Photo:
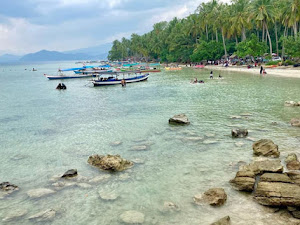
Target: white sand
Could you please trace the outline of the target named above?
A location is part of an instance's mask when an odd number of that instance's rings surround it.
[[[289,67],[281,66],[283,67],[270,68],[266,68],[264,67],[267,73],[267,77],[269,75],[277,76],[286,77],[300,78],[300,67],[296,68],[288,66]],[[209,70],[216,70],[225,71],[249,73],[256,75],[260,75],[260,67],[252,68],[249,69],[245,66],[231,66],[227,67],[219,66],[208,65],[204,67]]]

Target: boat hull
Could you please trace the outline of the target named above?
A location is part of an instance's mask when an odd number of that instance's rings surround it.
[[[54,80],[63,79],[67,79],[82,78],[94,77],[97,75],[90,74],[88,75],[76,75],[72,76],[74,75],[70,76],[45,76],[50,80]]]
[[[111,85],[121,84],[122,79],[115,80],[117,79],[113,79],[111,80],[97,80],[93,81],[94,86],[98,86]],[[149,74],[145,75],[132,78],[129,78],[123,79],[127,82],[125,83],[131,83],[145,81],[148,79],[149,75]]]

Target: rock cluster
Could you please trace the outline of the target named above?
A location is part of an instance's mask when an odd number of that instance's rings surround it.
[[[172,124],[182,124],[180,125],[190,124],[190,123],[186,115],[184,114],[179,114],[177,115],[176,115],[169,119],[169,123]]]
[[[232,129],[231,133],[233,138],[245,137],[248,136],[248,130],[246,129]]]
[[[122,171],[127,169],[133,166],[133,162],[126,160],[120,157],[120,155],[108,155],[104,156],[100,155],[93,155],[89,157],[88,162],[91,165],[99,168],[103,170],[114,171]]]
[[[291,122],[291,125],[296,127],[300,127],[300,118],[295,118],[291,119],[290,124]]]
[[[279,159],[267,159],[260,161],[254,161],[247,165],[241,166],[234,179],[231,180],[230,183],[234,189],[241,191],[253,192],[253,198],[262,205],[273,207],[280,207],[278,208],[286,207],[294,217],[300,218],[300,171],[291,171],[283,173],[283,167]],[[274,144],[271,140],[267,140],[263,139],[253,144],[253,150],[256,155],[271,157],[279,157],[280,154],[278,150],[278,146]],[[289,154],[285,160],[288,169],[296,170],[300,169],[300,164],[296,155],[294,154]]]

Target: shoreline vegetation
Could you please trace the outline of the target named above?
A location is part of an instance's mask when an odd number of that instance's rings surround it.
[[[112,61],[134,61],[170,63],[197,63],[201,64],[205,61],[233,61],[238,65],[247,65],[247,63],[263,63],[270,62],[270,65],[276,65],[280,63],[283,65],[291,65],[300,63],[300,35],[299,31],[300,11],[300,0],[232,0],[228,5],[217,0],[212,0],[206,3],[201,3],[193,13],[183,19],[175,18],[169,22],[164,21],[154,24],[153,30],[147,33],[140,35],[133,33],[129,39],[123,37],[121,40],[115,40],[107,58]]]

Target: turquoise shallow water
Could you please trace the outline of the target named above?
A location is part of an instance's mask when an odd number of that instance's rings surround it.
[[[285,100],[300,100],[300,79],[273,77],[262,77],[245,74],[223,72],[224,79],[208,80],[210,71],[185,68],[181,71],[169,71],[152,74],[147,82],[131,84],[124,88],[119,86],[103,87],[92,87],[88,79],[65,80],[67,91],[59,91],[55,89],[59,81],[48,81],[42,74],[53,73],[59,68],[74,67],[72,62],[33,65],[0,65],[0,182],[8,181],[19,186],[20,191],[4,199],[0,199],[0,219],[17,209],[28,209],[28,214],[11,224],[34,224],[27,217],[51,207],[57,211],[56,217],[48,224],[121,224],[119,217],[126,210],[136,210],[145,214],[145,224],[209,224],[223,216],[230,215],[234,224],[266,224],[273,219],[275,224],[282,224],[276,215],[269,214],[264,208],[253,202],[250,195],[244,195],[233,190],[227,182],[236,175],[238,161],[250,162],[252,158],[252,141],[247,139],[231,139],[230,134],[232,127],[243,127],[249,129],[249,136],[254,139],[269,138],[279,145],[282,159],[290,152],[299,153],[300,130],[289,125],[290,118],[300,116],[300,108],[290,108],[282,106]],[[87,164],[88,155],[95,154],[120,154],[124,159],[145,161],[141,164],[137,164],[129,170],[114,174],[107,180],[97,183],[89,183],[88,179],[107,173],[93,168]],[[32,200],[25,193],[34,188],[53,188],[51,178],[75,167],[83,178],[81,183],[92,184],[89,188],[74,186],[63,189],[50,196]],[[228,195],[228,201],[223,207],[197,206],[193,204],[193,196],[213,187],[223,187]],[[177,113],[185,113],[191,121],[191,125],[177,127],[168,125],[168,119]],[[113,191],[120,197],[113,201],[102,200],[97,191]],[[180,208],[180,212],[164,212],[163,207],[165,201],[176,203]],[[147,145],[147,151],[132,151],[133,146]],[[205,84],[189,84],[194,77],[205,80]],[[248,118],[233,119],[229,116],[252,113]],[[244,146],[236,147],[235,142],[242,142]],[[115,146],[111,144],[120,140],[122,144]],[[30,71],[32,67],[37,68],[36,72]]]

